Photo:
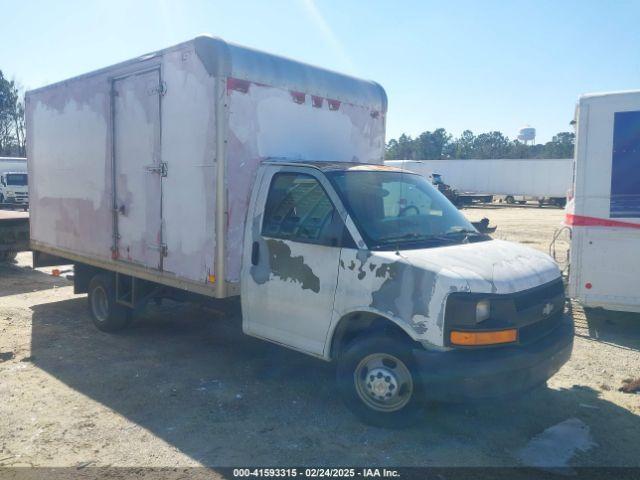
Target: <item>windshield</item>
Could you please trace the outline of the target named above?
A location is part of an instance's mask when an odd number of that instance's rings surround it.
[[[422,176],[404,172],[374,171],[337,171],[327,173],[369,248],[375,250],[389,250],[399,248],[419,248],[446,244],[467,242],[471,237],[476,240],[489,238],[480,234],[458,209],[454,206]]]
[[[21,174],[7,174],[6,177],[6,182],[7,186],[23,186],[27,185],[27,179],[28,175],[20,173]]]

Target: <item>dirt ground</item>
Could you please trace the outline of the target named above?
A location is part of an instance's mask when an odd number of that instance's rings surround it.
[[[576,322],[576,341],[571,361],[543,387],[521,398],[472,405],[438,406],[425,410],[423,420],[408,430],[390,431],[362,425],[343,407],[334,388],[334,370],[330,364],[242,335],[238,312],[221,312],[192,305],[166,304],[151,307],[125,332],[115,335],[98,332],[89,322],[85,295],[74,295],[70,281],[50,276],[49,269],[31,270],[29,253],[22,253],[14,265],[0,267],[0,466],[195,466],[282,465],[497,466],[534,465],[543,457],[553,464],[573,466],[640,466],[640,395],[618,392],[624,378],[640,376],[640,315],[595,312],[587,315],[577,304],[568,307]],[[564,212],[556,208],[499,207],[466,209],[464,213],[474,221],[486,216],[499,227],[494,237],[524,242],[544,252]]]

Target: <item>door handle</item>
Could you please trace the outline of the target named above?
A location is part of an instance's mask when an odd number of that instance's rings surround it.
[[[252,265],[256,266],[259,262],[260,250],[259,244],[256,240],[252,245],[251,260]]]

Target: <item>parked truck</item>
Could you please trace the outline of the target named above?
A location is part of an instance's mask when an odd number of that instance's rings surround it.
[[[568,294],[587,307],[634,312],[640,312],[640,298],[637,287],[640,276],[640,159],[640,91],[584,95],[580,98],[576,110],[576,165],[572,199],[567,206],[566,223],[571,230]]]
[[[87,293],[92,320],[99,330],[114,331],[127,327],[133,314],[151,299],[205,297],[221,303],[241,302],[243,332],[336,364],[337,391],[359,417],[371,424],[397,426],[409,423],[424,398],[454,401],[521,392],[545,382],[570,357],[573,335],[572,320],[563,314],[564,292],[559,270],[550,257],[524,246],[493,239],[478,232],[451,203],[420,175],[383,165],[387,99],[380,85],[203,36],[179,45],[26,93],[27,143],[31,189],[31,238],[35,265],[73,262],[75,293]]]
[[[573,159],[447,159],[443,160],[388,160],[386,164],[400,166],[429,177],[435,172],[444,177],[449,185],[456,191],[463,192],[469,199],[496,198],[510,204],[534,201],[541,205],[547,204],[564,207],[567,193],[571,187],[573,171]]]
[[[28,186],[27,163],[25,158],[7,157],[0,157],[0,204],[11,207],[15,206],[28,207]]]
[[[18,252],[29,250],[29,224],[28,213],[24,212],[17,212],[4,210],[0,210],[0,263],[10,262],[14,261]]]

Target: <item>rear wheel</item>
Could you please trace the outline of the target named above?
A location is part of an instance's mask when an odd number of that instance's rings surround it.
[[[3,251],[5,252],[0,252],[0,262],[5,263],[12,263],[16,260],[17,252],[7,251]]]
[[[406,342],[385,336],[372,336],[355,340],[348,346],[339,359],[337,371],[337,383],[342,397],[348,408],[364,422],[376,426],[391,428],[403,428],[414,422],[418,408],[417,395],[419,388],[411,355],[411,348]]]
[[[515,202],[515,200],[513,196],[509,195],[510,196],[507,196],[505,200],[507,204],[514,204]]]
[[[114,279],[113,275],[106,273],[101,273],[93,277],[89,283],[88,292],[88,297],[89,309],[94,325],[100,330],[106,332],[113,332],[124,329],[130,324],[132,317],[132,313],[129,308],[116,303]]]

